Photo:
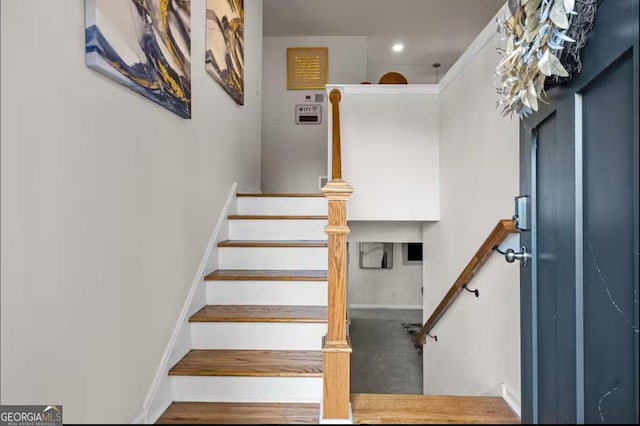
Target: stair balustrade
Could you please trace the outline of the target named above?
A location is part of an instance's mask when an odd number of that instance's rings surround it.
[[[346,203],[354,190],[348,183],[342,180],[339,102],[342,98],[339,90],[333,89],[330,94],[330,101],[332,105],[332,178],[322,189],[328,202],[328,224],[324,231],[328,236],[328,330],[322,344],[323,360],[323,396],[322,419],[348,419],[350,415],[350,362],[351,346],[346,335],[346,239],[349,232],[346,220]]]

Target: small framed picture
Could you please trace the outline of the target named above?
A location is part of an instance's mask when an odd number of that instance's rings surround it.
[[[328,47],[291,47],[287,49],[287,68],[286,66],[287,89],[297,90],[324,89],[328,81]]]

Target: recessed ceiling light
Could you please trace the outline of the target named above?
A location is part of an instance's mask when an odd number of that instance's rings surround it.
[[[398,53],[403,51],[404,47],[405,46],[401,43],[397,43],[392,46],[393,53],[394,52]]]

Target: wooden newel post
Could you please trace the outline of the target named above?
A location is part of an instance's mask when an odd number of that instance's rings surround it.
[[[341,178],[340,137],[338,104],[340,100],[340,92],[334,89],[329,96],[333,106],[333,131],[332,180],[322,189],[328,202],[328,224],[325,230],[328,237],[328,331],[323,341],[323,398],[322,419],[348,419],[350,415],[350,361],[351,347],[346,335],[346,239],[349,232],[346,219],[346,203],[354,189]]]

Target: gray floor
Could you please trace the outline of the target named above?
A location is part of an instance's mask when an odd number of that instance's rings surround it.
[[[417,394],[423,394],[423,372],[422,357],[414,346],[409,333],[403,329],[402,323],[422,322],[422,310],[360,309],[350,309],[351,323],[349,329],[353,351],[351,359],[351,393]]]

